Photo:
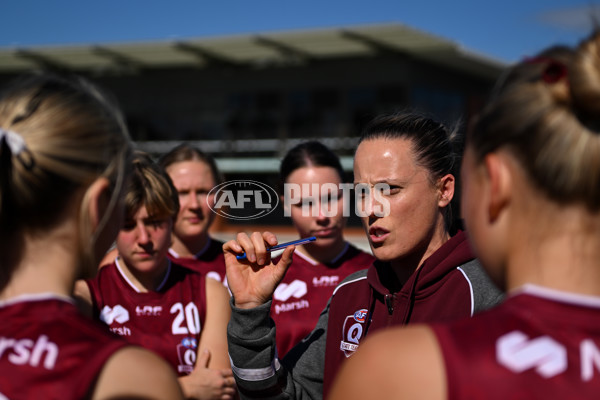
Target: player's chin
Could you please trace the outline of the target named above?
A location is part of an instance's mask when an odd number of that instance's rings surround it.
[[[206,230],[207,226],[205,225],[207,225],[205,220],[198,220],[200,221],[192,222],[186,222],[186,224],[182,227],[184,232],[188,236],[196,236],[202,233]]]
[[[161,268],[162,263],[155,257],[134,257],[130,262],[129,266],[140,272],[149,272],[154,271]]]

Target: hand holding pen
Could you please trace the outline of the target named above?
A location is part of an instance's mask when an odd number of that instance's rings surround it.
[[[233,297],[234,305],[239,308],[246,309],[256,307],[266,303],[271,299],[276,288],[283,278],[292,261],[293,253],[296,245],[313,241],[313,237],[286,243],[279,244],[275,235],[270,232],[254,232],[250,235],[243,233],[238,233],[235,240],[231,240],[223,245],[226,266],[228,285]],[[271,257],[271,252],[279,249],[284,248],[283,252],[275,265]]]

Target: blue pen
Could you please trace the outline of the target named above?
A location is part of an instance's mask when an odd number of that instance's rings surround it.
[[[291,245],[300,245],[308,243],[316,240],[316,237],[312,236],[314,237],[310,237],[297,240],[279,244],[272,247],[267,248],[267,251],[272,252],[278,250],[283,249]],[[244,252],[243,254],[235,256],[239,260],[247,259],[246,258],[246,253]]]

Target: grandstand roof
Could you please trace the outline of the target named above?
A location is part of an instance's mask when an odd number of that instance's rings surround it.
[[[97,73],[107,73],[123,71],[133,72],[143,69],[170,68],[205,68],[213,66],[226,66],[246,68],[262,68],[308,64],[322,60],[352,57],[375,57],[382,54],[398,54],[439,64],[471,74],[484,77],[495,77],[500,69],[506,66],[503,62],[472,52],[449,40],[396,23],[372,25],[262,33],[227,36],[127,43],[123,42],[74,45],[18,47],[0,47],[0,72],[8,73],[41,68],[49,68]]]

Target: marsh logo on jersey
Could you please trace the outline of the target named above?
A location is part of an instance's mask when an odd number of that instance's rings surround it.
[[[307,292],[307,284],[303,281],[299,280],[295,280],[288,284],[284,283],[280,283],[277,287],[273,295],[274,299],[284,302],[292,297],[299,298],[303,297]]]
[[[182,339],[181,343],[177,345],[177,349],[176,349],[179,361],[179,365],[177,366],[178,372],[188,374],[192,372],[196,361],[197,353],[198,343],[196,339],[192,337],[187,337]]]
[[[43,367],[48,370],[54,369],[59,353],[59,348],[57,344],[49,340],[49,336],[41,335],[35,340],[28,338],[12,338],[0,337],[0,357],[5,358],[11,363],[15,365],[27,365],[31,367]],[[3,370],[3,378],[4,372],[8,372]]]
[[[340,348],[346,357],[350,357],[358,349],[360,340],[363,336],[368,313],[368,309],[359,309],[354,314],[347,316],[344,322],[342,332],[343,338],[340,344]]]
[[[504,335],[497,340],[496,345],[496,356],[499,363],[514,372],[519,373],[533,368],[540,375],[545,378],[551,378],[563,372],[567,369],[567,353],[565,347],[548,336],[543,336],[533,339],[529,339],[527,335],[519,331],[514,331]]]
[[[285,312],[302,309],[311,307],[309,303],[306,299],[301,299],[308,291],[306,282],[299,280],[295,280],[288,284],[284,283],[280,283],[273,294],[273,298],[278,301],[282,302],[282,304],[275,304],[275,313],[278,314]],[[287,302],[292,297],[299,300]]]
[[[107,325],[111,325],[115,321],[121,324],[125,323],[125,322],[129,321],[129,313],[127,309],[120,305],[116,305],[113,307],[105,306],[101,311],[99,316],[100,320],[104,321]]]

